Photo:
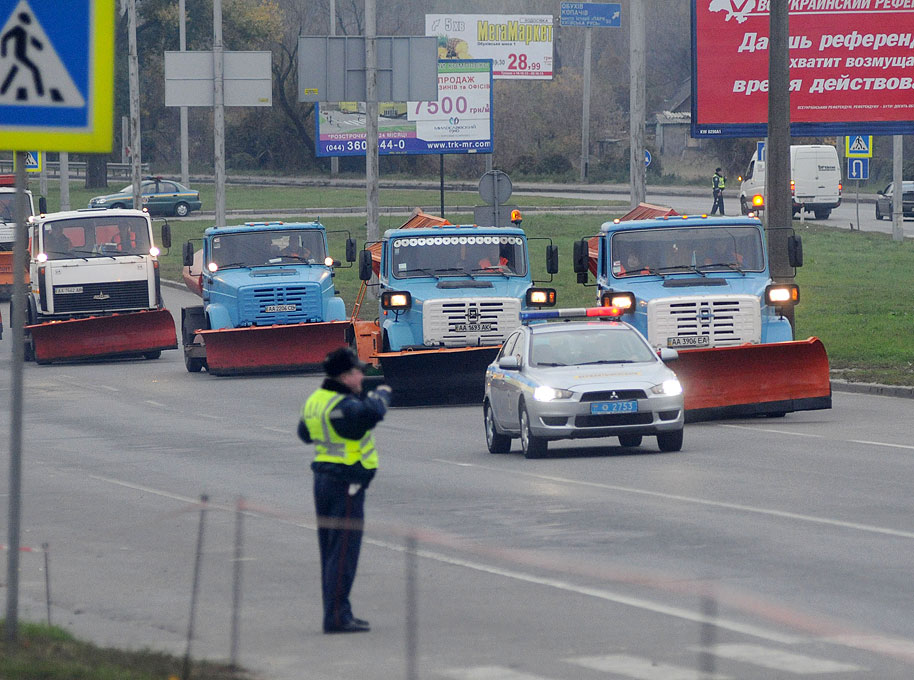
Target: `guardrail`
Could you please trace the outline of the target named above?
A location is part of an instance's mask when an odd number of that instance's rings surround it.
[[[131,179],[132,164],[108,162],[106,165],[108,178],[122,178]],[[68,165],[70,178],[85,178],[87,163],[83,161],[70,161]],[[60,178],[60,162],[44,160],[44,167],[49,178]],[[12,160],[0,160],[0,174],[14,173]],[[144,162],[141,166],[141,175],[145,176],[150,174],[150,165]],[[29,174],[37,177],[38,173],[29,173]]]

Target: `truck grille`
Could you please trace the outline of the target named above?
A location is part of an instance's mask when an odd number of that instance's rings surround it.
[[[452,299],[427,301],[423,305],[423,334],[426,345],[442,344],[447,347],[488,346],[500,344],[509,332],[515,329],[519,324],[520,301],[513,298],[492,298],[488,299],[470,298],[456,298]]]
[[[110,282],[60,285],[53,287],[53,309],[55,314],[68,313],[84,313],[108,311],[148,309],[155,305],[150,303],[148,283],[146,280]],[[79,292],[60,292],[60,291],[83,289]]]
[[[761,342],[760,302],[756,297],[749,295],[730,295],[726,296],[683,296],[651,300],[648,304],[648,339],[653,346],[667,346],[670,337],[706,336],[710,338],[710,346],[717,347]]]
[[[252,287],[241,290],[239,299],[242,325],[268,325],[323,321],[322,302],[319,284],[303,284],[299,285],[274,287]],[[295,310],[288,310],[292,305]],[[274,307],[272,311],[267,310]]]

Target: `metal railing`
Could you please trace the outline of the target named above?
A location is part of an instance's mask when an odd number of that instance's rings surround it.
[[[131,179],[132,164],[128,163],[107,162],[106,166],[108,179]],[[70,178],[85,178],[87,169],[87,163],[83,161],[70,161],[68,165]],[[60,178],[60,166],[59,161],[52,161],[44,160],[44,167],[49,178]],[[0,174],[14,173],[12,160],[0,160]],[[142,163],[141,168],[141,175],[145,176],[150,174],[150,167],[149,163]],[[30,175],[37,177],[38,173],[30,173]]]

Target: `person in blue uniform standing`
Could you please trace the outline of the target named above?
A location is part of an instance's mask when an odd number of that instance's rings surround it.
[[[356,573],[362,536],[365,493],[377,470],[378,458],[371,430],[383,419],[390,401],[390,388],[383,384],[366,395],[361,395],[365,365],[350,348],[341,348],[328,354],[323,364],[326,377],[321,387],[312,394],[303,406],[297,434],[303,441],[315,446],[316,454],[311,466],[314,476],[314,497],[318,528],[323,604],[323,632],[328,633],[353,633],[370,631],[370,623],[353,615],[349,597]]]

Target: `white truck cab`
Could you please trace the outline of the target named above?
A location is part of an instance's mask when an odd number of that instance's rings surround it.
[[[803,211],[813,212],[817,219],[827,219],[831,211],[841,204],[842,178],[836,147],[829,145],[791,145],[790,152],[792,204],[794,216]],[[764,210],[765,198],[766,153],[763,148],[760,158],[758,148],[750,161],[745,174],[741,177],[740,194],[740,204],[743,215]]]

